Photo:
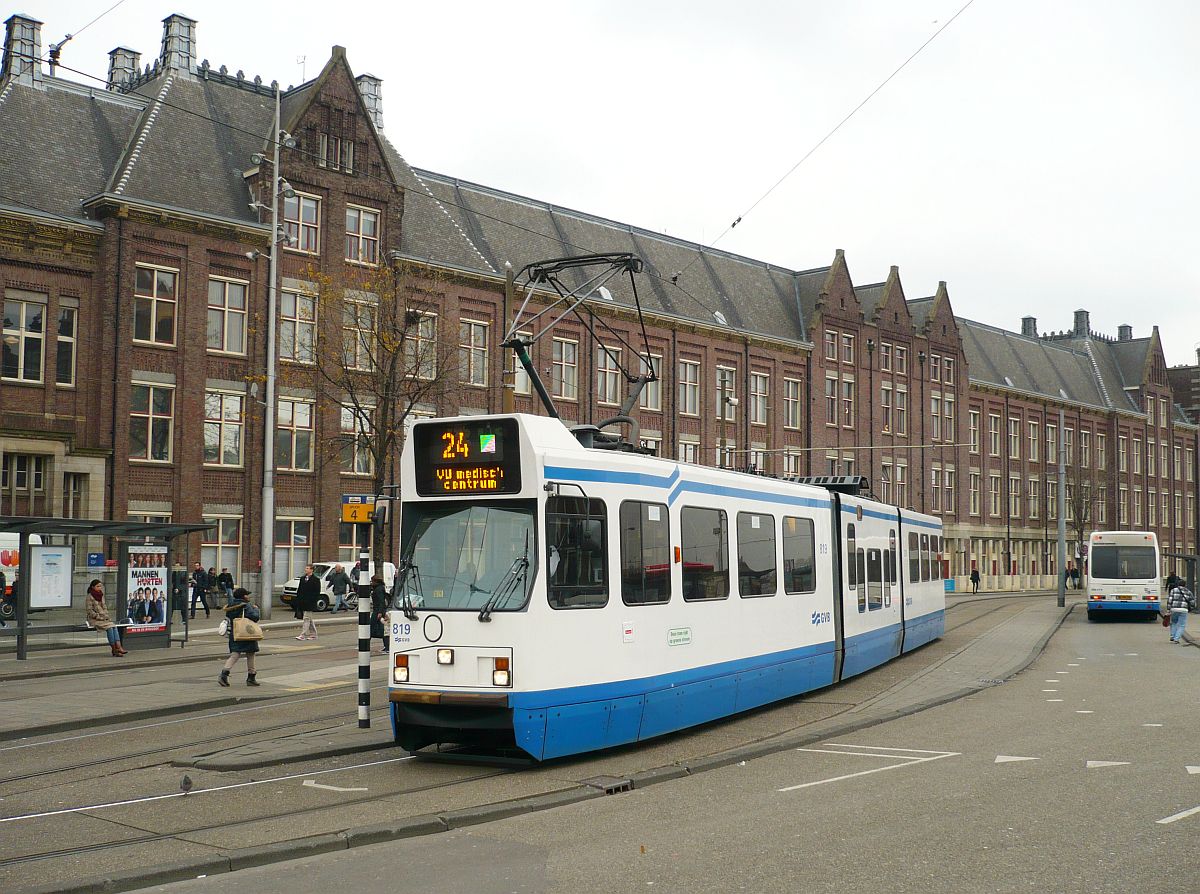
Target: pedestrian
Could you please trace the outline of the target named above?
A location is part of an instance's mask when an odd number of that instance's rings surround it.
[[[979,591],[980,581],[980,575],[977,568],[972,568],[970,575],[970,580],[972,587],[972,593],[976,595]]]
[[[1179,643],[1184,635],[1189,611],[1196,607],[1196,600],[1194,596],[1181,579],[1173,575],[1168,580],[1169,589],[1167,603],[1170,614],[1170,640],[1174,643]]]
[[[112,621],[105,604],[103,587],[100,579],[93,579],[89,585],[85,602],[85,614],[88,625],[95,629],[104,631],[107,641],[110,646],[113,657],[120,657],[127,654],[121,643],[121,629]]]
[[[389,649],[387,630],[388,595],[382,577],[377,575],[371,578],[371,608],[370,635],[371,639],[378,637],[382,642],[382,652],[387,653]]]
[[[179,611],[182,623],[186,625],[187,619],[189,580],[188,573],[181,563],[176,563],[172,570],[171,613]]]
[[[208,576],[200,562],[196,561],[193,566],[191,577],[191,599],[190,616],[193,620],[196,616],[196,604],[198,600],[204,608],[206,618],[210,617],[210,609],[207,597],[209,583]]]
[[[221,687],[230,687],[229,676],[239,657],[245,656],[247,663],[247,671],[246,686],[256,687],[260,685],[256,678],[255,656],[259,650],[258,640],[237,640],[234,636],[234,620],[238,618],[246,618],[257,623],[261,617],[259,609],[250,601],[249,591],[240,587],[232,592],[229,603],[224,609],[228,623],[226,634],[228,639],[229,656],[220,672],[218,682]]]
[[[335,601],[333,613],[340,611],[349,611],[349,607],[346,601],[346,595],[351,585],[351,581],[342,564],[338,563],[334,567],[328,579]]]
[[[218,586],[226,602],[230,600],[235,587],[235,583],[232,575],[227,567],[223,567],[221,572],[218,576]]]
[[[313,565],[306,565],[304,575],[300,578],[296,593],[293,599],[294,616],[303,621],[301,631],[296,640],[317,640],[317,632],[314,618],[321,593],[321,580],[314,574]]]

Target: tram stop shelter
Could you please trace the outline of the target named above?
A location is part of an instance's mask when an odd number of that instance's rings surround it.
[[[16,611],[16,628],[0,629],[0,633],[17,636],[17,660],[27,660],[31,609],[70,607],[75,570],[74,546],[76,538],[99,536],[115,539],[117,548],[117,593],[111,614],[115,622],[124,628],[125,641],[137,648],[167,648],[172,641],[172,604],[175,586],[187,584],[175,579],[173,541],[179,536],[211,529],[211,524],[198,523],[144,522],[45,517],[0,516],[0,533],[19,535],[18,579],[13,594]],[[37,625],[38,634],[79,631],[79,624]],[[66,541],[54,544],[33,541],[34,536]],[[187,623],[185,619],[183,641],[187,639]]]

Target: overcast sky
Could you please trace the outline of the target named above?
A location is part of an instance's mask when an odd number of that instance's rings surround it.
[[[125,0],[64,48],[64,64],[102,77],[110,48],[124,44],[151,61],[159,51],[163,18],[174,11],[198,19],[198,57],[287,85],[317,75],[335,43],[345,45],[353,71],[382,77],[385,132],[410,164],[705,244],[715,240],[879,84],[963,7],[966,0],[851,0],[743,2],[455,2],[332,4],[194,0]],[[1200,339],[1200,277],[1197,273],[1197,162],[1200,157],[1200,3],[1192,0],[975,0],[925,50],[717,244],[721,248],[797,270],[826,265],[843,248],[856,284],[880,281],[897,264],[908,298],[928,296],[945,279],[958,315],[1018,331],[1022,315],[1036,315],[1042,332],[1069,328],[1076,308],[1089,309],[1094,330],[1111,335],[1128,322],[1138,338],[1159,325],[1168,364],[1195,363]],[[79,30],[116,0],[31,2],[21,10],[44,21],[44,45]]]

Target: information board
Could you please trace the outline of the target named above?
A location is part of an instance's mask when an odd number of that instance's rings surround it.
[[[71,606],[71,593],[73,562],[72,546],[31,545],[30,608],[43,609]]]

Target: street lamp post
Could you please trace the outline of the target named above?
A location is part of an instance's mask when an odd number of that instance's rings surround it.
[[[280,147],[283,140],[290,147],[295,145],[295,141],[281,130],[281,93],[276,84],[274,114],[271,145],[272,150],[271,201],[271,243],[270,247],[266,347],[267,351],[264,402],[263,484],[261,502],[260,585],[264,619],[270,619],[273,599],[273,555],[275,500],[274,473],[274,451],[276,408],[278,257],[280,237],[279,202],[281,195],[294,196],[294,192],[282,177],[280,171]]]

